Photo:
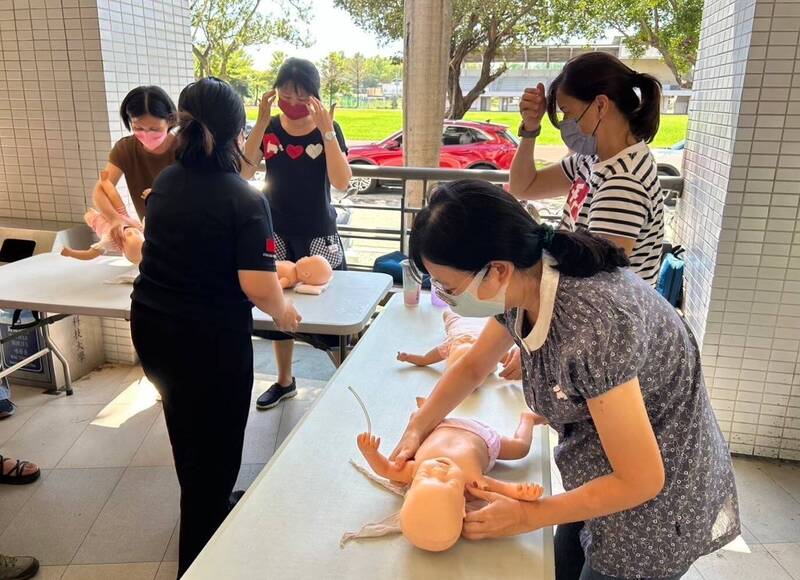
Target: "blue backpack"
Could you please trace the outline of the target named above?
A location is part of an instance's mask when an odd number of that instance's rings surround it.
[[[663,256],[662,264],[656,290],[674,307],[680,306],[682,296],[685,261],[680,258],[685,251],[681,246],[675,246]]]
[[[400,251],[396,251],[379,257],[375,260],[373,267],[373,271],[388,274],[392,277],[396,285],[402,285],[402,269],[401,262],[408,257]],[[422,286],[425,290],[430,288],[430,281],[429,276],[425,275],[422,282]]]

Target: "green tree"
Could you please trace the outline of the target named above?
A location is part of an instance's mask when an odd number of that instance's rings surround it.
[[[650,46],[659,52],[680,86],[690,88],[692,84],[691,75],[696,61],[699,41],[703,7],[703,0],[606,0],[600,4],[593,0],[558,0],[566,2],[589,23],[594,23],[593,33],[587,30],[588,36],[603,37],[608,26],[622,34],[625,43],[635,57],[641,56]]]
[[[263,0],[191,0],[192,22],[192,47],[196,62],[196,73],[200,76],[214,75],[227,81],[233,78],[230,71],[232,60],[246,48],[265,44],[277,39],[285,40],[295,45],[303,45],[304,33],[298,28],[296,23],[303,23],[309,5],[307,0],[285,0],[285,4],[280,6],[283,17],[271,18],[259,10]]]
[[[331,52],[318,64],[321,78],[323,100],[324,99],[328,101],[328,106],[331,106],[339,95],[344,93],[348,86],[347,61],[343,52]]]
[[[226,79],[245,99],[249,96],[254,75],[258,72],[253,67],[253,58],[241,49],[228,56],[227,62],[225,66],[226,72]],[[219,54],[213,54],[208,60],[211,70],[220,70],[221,66],[220,62],[221,58]],[[199,61],[195,58],[195,73],[198,78],[205,76],[200,70]]]
[[[504,50],[520,45],[538,43],[550,38],[561,37],[575,31],[578,23],[572,18],[570,10],[552,13],[549,0],[495,0],[488,2],[481,0],[457,0],[452,3],[454,28],[450,44],[448,82],[448,117],[460,120],[487,87],[504,73],[508,67],[506,63],[498,64]],[[335,5],[348,11],[356,23],[386,39],[399,39],[403,37],[403,0],[334,0]],[[469,56],[479,53],[481,61],[477,83],[465,94],[460,84],[463,65]]]
[[[360,97],[362,90],[364,80],[366,60],[362,54],[357,52],[352,58],[347,59],[349,72],[350,80],[356,100],[356,108],[360,107]]]
[[[364,65],[364,74],[362,84],[364,88],[378,87],[383,83],[389,83],[397,79],[402,77],[402,58],[390,58],[379,56],[366,58]]]

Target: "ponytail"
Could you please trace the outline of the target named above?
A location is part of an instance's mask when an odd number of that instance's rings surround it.
[[[417,267],[424,272],[423,258],[431,262],[458,270],[475,273],[492,261],[508,261],[521,270],[529,269],[541,261],[543,252],[547,251],[559,264],[555,267],[567,276],[588,277],[600,272],[609,272],[629,264],[624,252],[612,243],[584,231],[574,233],[555,231],[549,226],[537,224],[516,199],[502,189],[487,182],[475,180],[463,180],[440,184],[432,194],[429,204],[419,212],[413,224],[410,241],[410,256]]]
[[[238,142],[240,136],[245,125],[245,113],[241,98],[225,81],[211,77],[207,77],[190,84],[181,93],[179,101],[178,125],[176,159],[187,167],[212,171],[240,172],[241,161],[244,157]]]
[[[626,116],[629,121],[632,133],[648,143],[652,142],[658,131],[660,122],[661,84],[656,78],[648,74],[633,72],[632,77],[632,87],[639,89],[639,106]]]
[[[547,252],[557,261],[556,270],[568,276],[583,278],[592,276],[600,272],[611,272],[619,268],[627,267],[629,262],[623,250],[608,240],[591,234],[586,230],[581,229],[574,232],[555,231]]]
[[[214,138],[212,133],[204,123],[196,119],[189,112],[181,111],[179,114],[179,126],[177,152],[177,156],[185,163],[190,165],[196,162],[200,162],[212,156],[214,148]]]

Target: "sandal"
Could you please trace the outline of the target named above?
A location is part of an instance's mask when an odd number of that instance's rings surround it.
[[[0,454],[0,484],[19,485],[29,484],[34,482],[41,476],[41,470],[37,468],[35,472],[23,474],[25,467],[32,464],[27,461],[8,459]],[[14,466],[6,472],[5,465],[5,460],[16,461]]]

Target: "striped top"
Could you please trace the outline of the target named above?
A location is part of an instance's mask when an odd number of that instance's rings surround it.
[[[563,171],[572,184],[564,209],[561,226],[572,231],[579,227],[586,228],[592,233],[630,238],[636,241],[629,257],[632,270],[654,287],[657,283],[661,262],[662,243],[664,236],[664,195],[659,183],[656,163],[646,143],[640,142],[623,150],[615,156],[603,161],[598,161],[596,156],[574,155],[564,158],[561,163]]]

